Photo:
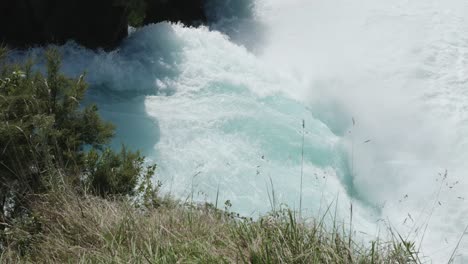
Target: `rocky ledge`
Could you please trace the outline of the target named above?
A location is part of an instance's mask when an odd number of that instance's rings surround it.
[[[74,40],[80,44],[89,48],[114,49],[127,36],[128,18],[131,11],[128,3],[132,1],[142,1],[144,7],[143,20],[144,24],[155,23],[163,21],[181,22],[190,25],[203,23],[207,20],[204,11],[204,0],[131,0],[127,1],[109,0],[1,0],[0,5],[0,42],[14,48],[25,48],[53,43],[62,44],[69,40]]]

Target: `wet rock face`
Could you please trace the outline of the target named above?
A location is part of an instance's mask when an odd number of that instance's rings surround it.
[[[129,10],[122,4],[118,5],[116,0],[0,0],[0,43],[6,44],[14,48],[25,48],[38,45],[43,45],[51,43],[62,44],[69,40],[73,40],[86,47],[94,49],[101,48],[108,50],[116,48],[127,35]],[[188,25],[197,25],[206,21],[204,10],[204,0],[143,0],[147,3],[144,24],[156,23],[163,21],[181,22]]]
[[[0,3],[0,41],[10,46],[21,48],[52,43],[61,44],[71,39],[86,47],[93,48],[98,48],[111,49],[117,46],[123,38],[127,37],[127,19],[125,7],[114,5],[112,0],[3,0]]]
[[[198,25],[206,22],[206,17],[204,8],[205,2],[204,0],[146,0],[147,9],[146,10],[146,16],[144,22],[145,24],[156,23],[163,21],[181,22],[186,25]]]

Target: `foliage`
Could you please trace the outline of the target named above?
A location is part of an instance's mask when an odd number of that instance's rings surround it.
[[[156,208],[162,205],[162,201],[158,196],[161,186],[162,188],[162,183],[158,180],[155,185],[153,182],[153,177],[155,174],[157,167],[154,163],[153,165],[148,165],[145,172],[142,176],[138,187],[137,192],[139,196],[136,202],[137,207],[140,207],[148,209]]]
[[[143,173],[144,163],[144,158],[137,152],[132,152],[128,150],[123,146],[120,153],[115,153],[110,148],[106,149],[100,154],[97,150],[92,150],[87,154],[85,159],[86,181],[95,193],[105,197],[111,195],[126,194],[133,195],[139,176]]]
[[[83,74],[77,78],[69,78],[60,73],[60,56],[56,49],[46,51],[46,74],[40,72],[32,61],[20,65],[8,63],[5,57],[6,49],[0,48],[0,233],[6,225],[29,215],[31,196],[46,192],[57,185],[65,183],[78,188],[85,186],[92,192],[102,196],[115,195],[133,195],[139,178],[144,169],[144,159],[139,152],[132,152],[124,147],[117,154],[106,146],[114,134],[114,126],[100,118],[96,105],[86,105],[81,104],[87,89]]]
[[[128,18],[129,25],[135,27],[142,26],[146,15],[147,4],[147,0],[114,0],[114,4],[122,6],[125,6],[126,10],[127,10]]]

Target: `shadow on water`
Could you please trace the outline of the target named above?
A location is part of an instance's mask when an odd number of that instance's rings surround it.
[[[119,149],[123,143],[132,149],[138,149],[146,156],[154,156],[154,147],[159,142],[160,136],[158,121],[154,118],[149,117],[145,108],[145,98],[152,95],[169,96],[174,92],[171,86],[161,85],[165,80],[175,78],[180,73],[177,65],[182,59],[179,54],[182,47],[170,24],[166,23],[155,24],[139,29],[123,42],[119,49],[113,52],[95,51],[85,49],[73,43],[69,43],[59,48],[63,55],[63,72],[69,76],[77,76],[86,70],[86,80],[90,85],[85,100],[85,104],[93,103],[97,105],[103,118],[113,123],[116,127],[116,135],[111,144],[113,148]]]
[[[103,86],[90,86],[85,103],[94,103],[98,105],[101,116],[106,120],[111,122],[116,125],[116,134],[111,143],[111,147],[118,150],[124,144],[132,149],[141,151],[144,156],[151,156],[154,151],[154,147],[159,140],[160,136],[158,121],[148,116],[145,109],[145,96],[130,92],[118,92],[108,89]]]

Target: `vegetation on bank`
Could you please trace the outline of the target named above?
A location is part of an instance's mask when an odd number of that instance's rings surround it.
[[[124,6],[126,10],[128,22],[130,26],[137,27],[142,26],[147,12],[147,0],[114,0],[114,5]]]
[[[46,73],[37,70],[33,61],[20,65],[9,63],[5,57],[7,50],[1,49],[0,57],[0,263],[239,263],[418,263],[419,259],[413,243],[406,242],[397,235],[390,241],[377,240],[365,245],[355,240],[343,225],[326,226],[324,219],[305,221],[288,209],[273,212],[257,220],[243,218],[229,211],[229,202],[223,211],[210,204],[185,204],[159,194],[159,184],[153,184],[156,165],[146,165],[141,155],[125,148],[116,152],[106,147],[114,132],[113,125],[100,119],[97,106],[81,104],[87,88],[83,76],[68,78],[60,73],[60,59],[57,50],[49,50],[46,55]]]
[[[160,198],[157,206],[140,208],[125,200],[111,200],[89,195],[79,195],[62,185],[46,195],[35,196],[33,210],[35,225],[40,227],[40,232],[30,232],[27,222],[13,226],[8,231],[7,247],[0,256],[0,262],[5,263],[23,262],[38,263],[417,263],[416,255],[412,250],[398,240],[386,242],[382,241],[375,241],[365,246],[353,241],[341,227],[327,228],[319,222],[305,223],[298,220],[293,212],[286,210],[275,212],[255,221],[239,218],[230,213],[216,209],[210,205],[184,205],[169,199]],[[27,244],[28,248],[20,249]]]

